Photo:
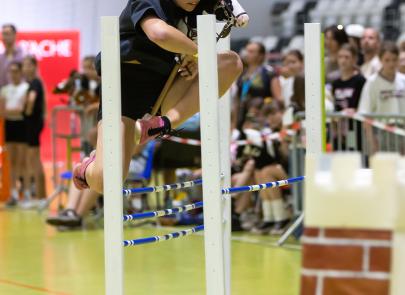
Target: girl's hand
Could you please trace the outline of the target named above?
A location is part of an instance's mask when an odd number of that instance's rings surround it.
[[[196,58],[193,56],[187,55],[183,58],[179,71],[181,76],[185,78],[189,81],[190,80],[192,80],[197,76],[198,72],[198,66]]]

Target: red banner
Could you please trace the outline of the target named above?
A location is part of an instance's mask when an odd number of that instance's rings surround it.
[[[28,31],[26,32],[19,32],[17,36],[17,43],[23,50],[25,54],[35,55],[39,63],[39,67],[40,75],[46,87],[47,119],[46,126],[41,138],[41,151],[42,159],[46,161],[51,160],[51,139],[50,122],[52,110],[54,106],[62,103],[62,99],[67,100],[67,98],[60,95],[56,95],[52,94],[52,89],[60,82],[68,77],[70,72],[74,69],[78,70],[80,55],[79,51],[80,45],[80,36],[78,31],[54,31],[50,32],[36,31]],[[0,41],[0,53],[4,51],[4,46]]]

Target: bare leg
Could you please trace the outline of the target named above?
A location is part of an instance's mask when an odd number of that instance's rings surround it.
[[[80,199],[82,198],[83,191],[78,190],[74,185],[72,181],[69,188],[68,198],[68,202],[66,208],[67,209],[71,209],[76,211],[77,207],[78,208],[80,203]]]
[[[103,155],[103,135],[102,120],[98,124],[98,134],[97,141],[96,156],[95,161],[90,164],[86,170],[86,180],[91,189],[97,192],[102,193],[103,189],[103,165],[102,161]],[[126,117],[122,117],[122,137],[123,142],[122,146],[123,150],[123,178],[125,179],[127,175],[130,162],[134,148],[135,142],[134,135],[135,137],[135,121],[131,119]]]
[[[29,177],[27,177],[28,181],[30,181],[31,176],[34,176],[35,185],[36,189],[36,196],[39,200],[46,197],[45,182],[45,176],[43,167],[40,156],[40,151],[39,147],[28,147],[27,150],[28,159],[27,164],[27,169],[29,172]]]
[[[79,205],[76,211],[77,214],[81,217],[82,217],[87,214],[87,213],[95,204],[100,194],[96,192],[89,189],[83,191],[82,197],[79,203]]]
[[[169,91],[167,96],[162,105],[162,114],[167,116],[170,119],[173,129],[180,125],[186,120],[199,111],[199,88],[198,77],[191,81],[186,81],[185,79],[178,77]],[[236,53],[229,51],[218,55],[218,68],[219,90],[219,96],[222,96],[239,76],[242,70],[242,64],[239,57]]]
[[[18,177],[17,175],[18,171],[18,167],[16,167],[18,153],[17,155],[17,149],[14,143],[6,143],[6,148],[8,152],[9,156],[10,165],[11,187],[12,193],[13,195],[18,187],[16,185]],[[12,196],[15,197],[14,195]]]

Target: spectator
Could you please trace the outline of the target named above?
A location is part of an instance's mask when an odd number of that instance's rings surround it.
[[[405,113],[405,76],[398,72],[398,67],[399,51],[396,45],[390,41],[382,45],[379,55],[382,66],[380,72],[373,75],[368,79],[365,85],[360,99],[359,112],[364,113],[371,113],[397,115]],[[371,128],[366,126],[365,132],[370,149],[370,153],[373,154],[378,150],[379,143],[385,145],[382,149],[389,148],[386,144],[390,145],[391,147],[396,144],[391,142],[379,142],[380,139],[374,134]],[[403,147],[398,148],[403,149]]]
[[[48,216],[46,221],[49,225],[61,227],[60,226],[70,229],[81,227],[83,218],[96,204],[97,199],[100,197],[100,194],[88,189],[80,191],[74,186],[72,181],[69,189],[68,202],[65,210],[61,211],[58,215],[54,216]]]
[[[339,29],[335,24],[325,29],[324,33],[325,35],[325,47],[327,51],[325,58],[325,68],[326,82],[329,83],[335,80],[339,77],[339,70],[337,60],[338,52],[342,45],[349,42],[348,37],[346,33],[343,29]]]
[[[287,164],[288,146],[287,142],[280,140],[268,140],[264,142],[263,149],[259,156],[255,157],[256,167],[255,178],[258,183],[264,183],[276,181],[288,178],[286,171]],[[262,203],[263,222],[253,230],[262,233],[267,233],[269,230],[271,234],[281,234],[284,228],[288,223],[290,218],[283,198],[283,194],[281,188],[271,188],[273,189],[260,191],[260,195]],[[261,136],[265,136],[272,133],[281,131],[283,122],[283,115],[284,109],[281,103],[275,101],[263,107],[263,114],[266,120],[268,127],[261,131]]]
[[[34,56],[28,56],[23,59],[23,73],[27,82],[29,83],[29,87],[24,112],[24,116],[26,127],[26,138],[28,146],[26,155],[27,161],[27,172],[29,175],[28,179],[34,178],[35,187],[36,191],[35,196],[39,199],[46,197],[45,182],[45,176],[43,167],[40,156],[40,135],[43,129],[44,125],[45,101],[45,94],[43,84],[38,76],[37,61]],[[29,207],[29,202],[24,205]],[[29,194],[29,190],[26,192]]]
[[[2,54],[0,54],[0,88],[8,84],[8,73],[7,73],[9,65],[14,61],[21,62],[23,58],[23,53],[20,47],[17,47],[15,43],[16,41],[16,35],[17,31],[15,26],[12,24],[4,24],[2,27],[2,37],[4,44],[5,48],[5,52]]]
[[[340,77],[332,83],[332,92],[334,107],[334,111],[338,112],[343,111],[355,112],[357,110],[360,99],[361,92],[366,81],[366,80],[359,72],[356,61],[358,56],[356,48],[349,44],[345,44],[340,48],[338,55],[338,62],[340,74]],[[362,125],[351,120],[339,120],[336,126],[332,121],[331,128],[336,129],[329,135],[334,136],[333,141],[334,150],[349,148],[347,139],[349,132],[356,136],[357,150],[360,148],[362,143],[360,130]],[[357,130],[354,124],[357,124]]]
[[[349,44],[356,48],[357,52],[357,65],[359,66],[363,64],[364,62],[364,57],[361,51],[361,40],[363,36],[364,32],[364,28],[362,25],[356,24],[350,24],[345,27],[345,30],[348,36],[349,42]]]
[[[238,99],[234,107],[234,111],[237,115],[237,126],[240,128],[247,110],[246,107],[247,102],[252,98],[259,97],[265,98],[270,97],[277,100],[281,100],[281,88],[279,79],[272,71],[270,68],[264,65],[266,52],[263,44],[258,42],[251,42],[246,45],[244,60],[246,66],[244,71],[239,79],[237,83],[238,87]]]
[[[358,106],[362,89],[366,80],[360,73],[356,65],[357,57],[357,52],[356,48],[348,44],[344,44],[338,52],[338,62],[340,77],[332,83],[332,92],[334,99],[334,105],[335,111],[350,110],[356,111]]]
[[[305,100],[304,77],[303,79],[304,71],[304,58],[302,54],[299,50],[291,50],[284,56],[283,61],[283,66],[282,70],[283,74],[279,77],[280,81],[282,90],[282,96],[286,107],[292,106],[295,111],[300,111],[304,110],[305,106]]]
[[[27,185],[29,181],[26,177],[26,169],[25,165],[26,157],[26,135],[25,124],[23,114],[26,96],[29,85],[23,81],[22,66],[20,62],[11,62],[9,65],[9,78],[11,82],[2,88],[0,93],[1,109],[1,113],[5,120],[5,137],[6,147],[8,151],[11,165],[11,197],[7,205],[11,207],[16,205],[19,197],[19,190],[17,183],[20,177],[24,177],[25,183],[23,184]]]
[[[362,93],[359,107],[359,111],[363,113],[393,114],[401,114],[405,113],[405,76],[398,72],[398,65],[399,51],[397,47],[394,43],[388,42],[382,45],[379,55],[381,61],[382,67],[380,72],[373,75],[367,80]]]
[[[380,47],[380,35],[378,31],[372,28],[365,28],[363,36],[361,40],[361,47],[364,57],[364,62],[361,67],[361,72],[366,79],[367,79],[377,72],[381,69],[381,63],[378,55]]]

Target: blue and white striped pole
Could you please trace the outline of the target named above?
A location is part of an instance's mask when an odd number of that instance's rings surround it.
[[[160,236],[154,236],[150,237],[131,240],[124,240],[123,243],[124,247],[141,245],[166,241],[178,238],[188,236],[197,232],[203,231],[204,229],[204,225],[202,225],[189,229],[188,229]]]

